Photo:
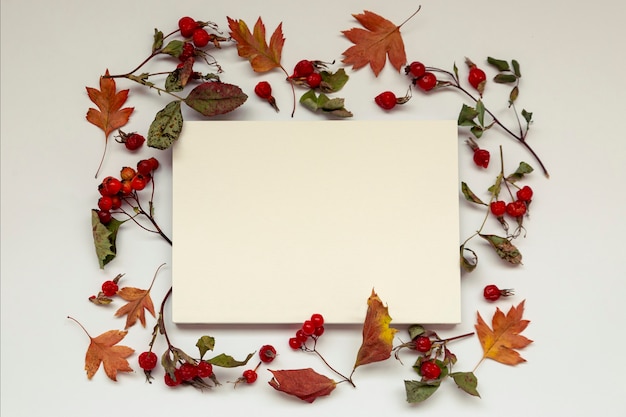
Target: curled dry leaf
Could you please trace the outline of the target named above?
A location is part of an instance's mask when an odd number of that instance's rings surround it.
[[[255,72],[266,72],[272,69],[281,67],[281,57],[283,45],[285,40],[282,33],[282,22],[274,31],[270,39],[269,46],[265,39],[266,33],[264,24],[260,16],[255,24],[252,33],[249,29],[246,23],[242,20],[237,20],[227,17],[228,24],[230,29],[230,35],[237,43],[237,50],[240,57],[248,59],[252,67]]]
[[[269,370],[273,375],[273,379],[269,381],[269,385],[279,391],[285,392],[286,394],[293,395],[307,402],[311,403],[319,397],[329,395],[335,388],[337,384],[335,381],[323,375],[319,374],[309,367],[305,369],[289,370]]]
[[[393,340],[397,329],[388,327],[392,319],[388,313],[388,309],[382,302],[373,289],[372,293],[368,300],[368,307],[363,327],[363,339],[362,344],[358,352],[356,361],[354,366],[355,370],[358,366],[374,362],[385,360],[390,357],[393,347]]]
[[[115,315],[116,317],[127,316],[126,324],[125,328],[127,329],[133,326],[136,322],[138,318],[144,328],[146,325],[145,312],[146,310],[155,318],[155,312],[153,303],[150,296],[150,290],[146,290],[130,287],[124,287],[117,292],[117,295],[128,302],[127,304],[118,309]]]

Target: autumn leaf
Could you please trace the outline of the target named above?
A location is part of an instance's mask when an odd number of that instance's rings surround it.
[[[90,87],[86,87],[87,92],[90,99],[99,109],[89,108],[86,117],[88,121],[103,130],[105,135],[105,149],[98,169],[99,170],[105,155],[109,135],[115,130],[125,125],[128,121],[130,116],[135,109],[131,107],[122,108],[126,101],[128,96],[129,90],[116,91],[116,84],[114,79],[109,77],[109,72],[107,69],[105,75],[100,77],[100,90]]]
[[[237,20],[227,17],[228,24],[230,29],[230,35],[237,43],[238,56],[248,59],[252,67],[255,72],[266,72],[274,68],[281,68],[281,57],[283,45],[285,40],[282,33],[282,23],[278,25],[271,37],[268,45],[265,39],[266,33],[265,26],[261,18],[259,17],[253,28],[253,32],[250,31],[246,23],[242,20]]]
[[[270,386],[289,395],[293,395],[304,401],[311,403],[319,397],[329,395],[335,388],[337,383],[333,380],[316,372],[312,368],[289,370],[270,370],[274,377],[268,382]]]
[[[372,293],[368,300],[368,307],[363,327],[363,339],[362,344],[358,352],[354,368],[355,369],[359,366],[388,359],[392,353],[394,336],[398,329],[388,327],[392,319],[388,313],[388,309],[382,302],[376,293],[372,289]]]
[[[67,317],[79,325],[91,340],[90,344],[86,353],[85,362],[85,368],[88,379],[92,379],[102,363],[106,374],[112,381],[117,381],[117,372],[133,372],[126,358],[135,352],[133,348],[117,345],[126,335],[128,331],[110,330],[96,337],[91,337],[84,327],[78,321],[71,317]]]
[[[99,218],[96,210],[92,209],[92,230],[94,245],[99,264],[101,269],[115,258],[117,250],[116,247],[116,239],[119,228],[125,221],[120,221],[114,218],[106,225],[102,224]]]
[[[354,18],[358,20],[364,28],[352,28],[342,32],[354,45],[343,52],[344,58],[342,62],[351,66],[356,70],[369,64],[376,77],[385,66],[387,55],[392,66],[399,71],[407,61],[403,40],[400,31],[401,26],[414,16],[419,9],[399,26],[377,14],[367,10],[360,14],[353,14]]]
[[[477,313],[477,323],[475,326],[479,340],[484,352],[481,362],[487,358],[492,359],[498,362],[509,365],[515,365],[527,361],[515,350],[524,348],[533,341],[519,334],[526,329],[530,321],[522,319],[525,301],[522,301],[517,307],[512,306],[506,316],[498,307],[492,319],[492,329],[486,324],[479,313]]]
[[[117,310],[115,314],[116,317],[127,316],[125,329],[132,327],[138,319],[144,328],[146,325],[145,312],[146,310],[155,318],[155,312],[153,303],[150,296],[150,289],[146,290],[130,287],[124,287],[117,292],[117,295],[126,301],[128,301],[128,303]]]

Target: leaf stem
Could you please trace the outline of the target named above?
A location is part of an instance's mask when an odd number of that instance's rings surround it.
[[[399,25],[396,27],[400,28],[401,27],[415,16],[421,9],[421,4],[416,11],[407,18]]]

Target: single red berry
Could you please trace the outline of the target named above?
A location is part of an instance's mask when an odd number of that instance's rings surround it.
[[[493,214],[498,217],[500,217],[504,215],[506,211],[506,204],[504,201],[498,200],[500,201],[495,201],[490,203],[490,209],[492,213]]]
[[[103,282],[101,289],[105,296],[110,297],[116,294],[119,288],[118,289],[118,284],[111,280],[110,280]]]
[[[469,71],[468,80],[468,81],[475,89],[479,89],[480,84],[486,81],[486,75],[484,71],[475,66],[472,66]]]
[[[141,135],[136,133],[134,133],[129,135],[123,140],[124,144],[127,149],[133,151],[138,149],[142,146],[145,141],[145,137]]]
[[[433,89],[437,84],[437,80],[436,75],[430,72],[425,72],[422,76],[416,79],[415,84],[423,90],[425,91],[429,91]]]
[[[109,176],[104,179],[103,182],[106,193],[110,196],[116,195],[121,189],[122,184],[120,180],[116,178],[112,177]]]
[[[146,178],[141,174],[137,174],[131,181],[131,186],[133,190],[140,191],[144,189],[146,187],[147,183]]]
[[[420,62],[416,61],[415,61],[405,68],[405,74],[409,74],[415,78],[419,78],[425,75],[426,71],[425,65]]]
[[[533,195],[533,191],[531,187],[527,186],[524,186],[524,187],[518,190],[516,194],[518,199],[519,200],[524,201],[526,202],[531,201]]]
[[[296,332],[295,336],[297,340],[298,339],[301,344],[306,342],[308,339],[309,335],[305,334],[302,329],[300,329]]]
[[[306,81],[310,88],[316,88],[320,86],[322,79],[322,75],[316,72],[314,72],[312,73],[306,77]]]
[[[174,377],[172,378],[169,373],[166,373],[164,377],[164,381],[167,386],[174,387],[180,385],[182,382],[182,377],[181,377],[179,369],[174,370]]]
[[[432,345],[431,339],[425,336],[419,336],[415,339],[414,343],[415,345],[415,349],[420,352],[427,352],[431,349]]]
[[[301,60],[295,65],[293,74],[292,74],[291,78],[305,78],[312,74],[315,70],[314,66],[312,62],[308,60]]]
[[[323,326],[324,323],[324,319],[322,315],[318,313],[316,313],[311,316],[310,320],[316,328],[319,327]]]
[[[122,201],[118,194],[116,195],[111,197],[112,203],[112,210],[116,210],[120,208],[122,204]],[[122,182],[122,189],[124,188],[124,184]],[[119,191],[122,192],[122,191],[123,190]]]
[[[193,44],[190,42],[185,42],[183,45],[181,54],[179,55],[179,59],[182,63],[183,62],[192,57],[194,57],[195,53],[195,49]]]
[[[474,151],[473,158],[474,163],[478,166],[485,168],[487,168],[489,164],[490,160],[490,154],[488,150],[479,148]]]
[[[263,99],[269,99],[272,95],[272,89],[270,84],[266,81],[262,81],[258,83],[257,84],[254,90],[258,97],[262,98]]]
[[[132,187],[131,183],[132,177],[131,180],[123,180],[122,183],[122,187],[120,191],[120,194],[123,196],[127,196],[131,194],[133,190]]]
[[[194,32],[198,27],[197,21],[189,16],[185,16],[180,19],[178,23],[179,28],[182,36],[188,38],[192,36]]]
[[[191,380],[196,377],[198,373],[196,365],[186,362],[179,367],[181,377],[183,381],[187,381]]]
[[[112,220],[112,216],[110,212],[108,211],[100,210],[99,209],[97,213],[101,223],[106,225],[107,224]]]
[[[133,168],[129,167],[123,167],[121,171],[120,172],[120,176],[122,180],[130,180],[136,175],[136,171]]]
[[[152,163],[150,162],[146,159],[141,159],[137,164],[137,173],[144,175],[145,175],[149,174],[152,170]]]
[[[103,182],[98,185],[98,191],[101,196],[110,196],[110,195],[106,190],[105,185],[104,187],[104,182]]]
[[[310,320],[306,320],[303,324],[301,329],[304,334],[308,336],[309,336],[313,334],[315,330],[315,326]]]
[[[243,377],[248,384],[254,383],[257,379],[258,376],[256,371],[252,369],[249,369],[243,372]]]
[[[303,342],[301,341],[296,337],[293,337],[289,339],[289,346],[293,349],[298,349],[301,347]]]
[[[102,196],[98,201],[98,206],[100,210],[109,211],[111,210],[113,206],[113,202],[111,197],[109,196]]]
[[[318,326],[320,327],[316,327],[313,335],[318,337],[322,335],[323,334],[325,330],[324,326]]]
[[[276,349],[271,345],[264,345],[260,348],[259,352],[259,356],[261,361],[266,363],[270,363],[271,362],[275,359],[276,355]]]
[[[386,92],[381,93],[375,97],[375,103],[382,108],[386,110],[389,110],[395,107],[397,103],[397,97],[393,92],[389,91],[384,91]]]
[[[483,293],[484,298],[490,301],[494,301],[498,300],[502,296],[510,296],[514,294],[513,289],[500,289],[495,285],[492,284],[485,286]]]
[[[212,375],[213,373],[213,368],[211,363],[204,361],[200,361],[197,366],[197,375],[201,378],[206,378]]]
[[[157,355],[151,351],[147,351],[140,354],[138,358],[138,362],[140,367],[145,370],[149,371],[155,368],[158,361]]]
[[[421,364],[420,370],[421,374],[425,379],[430,380],[438,379],[441,374],[441,368],[433,361],[426,361]]]
[[[201,28],[197,28],[193,33],[192,38],[193,42],[196,47],[201,48],[207,46],[210,41],[211,37],[207,31]]]
[[[520,217],[522,216],[526,213],[527,209],[526,205],[523,201],[517,200],[507,204],[506,209],[507,214],[513,217]]]

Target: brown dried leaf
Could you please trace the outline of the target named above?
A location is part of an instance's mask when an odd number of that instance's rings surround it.
[[[251,33],[246,23],[242,20],[237,20],[227,17],[228,24],[231,31],[230,35],[237,43],[237,49],[239,56],[248,59],[252,67],[255,72],[266,72],[274,68],[281,67],[281,57],[283,45],[285,40],[282,33],[282,23],[280,23],[271,36],[269,46],[265,39],[266,32],[264,23],[260,17],[258,19]]]
[[[337,383],[333,380],[316,372],[312,368],[289,370],[270,370],[274,377],[267,383],[275,389],[297,397],[307,402],[311,403],[316,399],[321,396],[329,395],[335,388]]]
[[[117,345],[126,335],[128,331],[110,330],[94,338],[90,336],[91,342],[87,351],[85,359],[85,369],[87,372],[87,376],[90,380],[94,376],[102,362],[106,375],[112,380],[116,381],[117,372],[131,372],[133,371],[128,362],[125,358],[134,353],[134,349],[126,346],[121,346]]]
[[[114,316],[119,317],[127,315],[127,317],[125,329],[132,327],[136,322],[138,318],[144,328],[146,325],[145,313],[146,309],[153,317],[156,317],[153,303],[150,296],[150,290],[146,290],[130,287],[125,287],[116,292],[120,297],[128,302],[127,304],[118,309]]]
[[[388,313],[388,309],[382,302],[376,293],[372,289],[372,293],[368,300],[368,308],[363,327],[363,339],[362,344],[358,352],[354,368],[366,364],[388,359],[392,353],[394,336],[398,329],[388,327],[392,319]]]

